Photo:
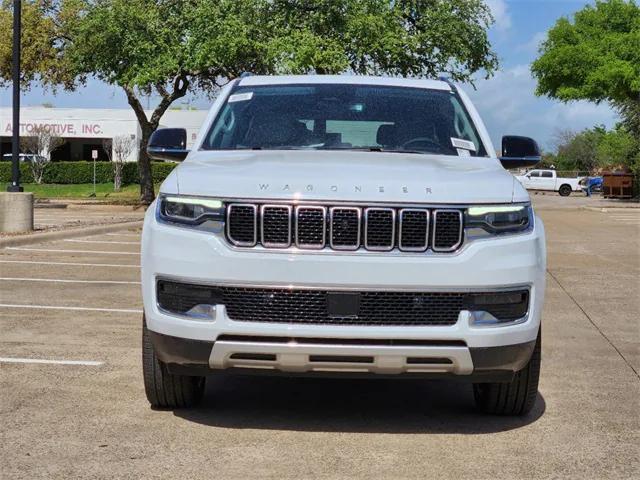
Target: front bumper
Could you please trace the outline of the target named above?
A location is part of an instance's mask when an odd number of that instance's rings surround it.
[[[461,343],[443,357],[428,344],[421,350],[393,351],[383,355],[383,349],[367,351],[365,357],[373,357],[372,365],[342,365],[342,370],[359,368],[377,373],[406,372],[419,369],[464,376],[484,369],[484,351],[497,371],[514,371],[528,359],[539,330],[544,290],[546,256],[543,223],[536,217],[534,230],[526,234],[470,242],[454,254],[418,254],[318,252],[301,252],[244,250],[231,247],[220,234],[212,234],[159,224],[150,208],[144,225],[142,253],[142,277],[144,308],[149,330],[163,336],[205,343],[209,352],[207,362],[197,362],[209,368],[236,368],[238,362],[229,359],[239,347],[246,351],[247,345],[218,344],[226,356],[221,360],[214,344],[223,336],[259,337],[264,344],[266,336],[290,339],[335,339],[334,346],[317,349],[306,346],[295,351],[279,346],[252,346],[256,354],[283,356],[290,359],[277,369],[300,372],[313,370],[305,356],[349,357],[354,352],[341,346],[347,340],[371,340],[374,347],[379,340],[392,339]],[[475,325],[469,312],[461,311],[457,324],[448,326],[383,326],[298,324],[234,321],[227,316],[224,306],[217,306],[215,320],[187,318],[162,311],[157,305],[155,288],[158,277],[198,284],[317,288],[342,290],[445,291],[478,291],[528,288],[530,292],[529,312],[521,322],[506,325],[484,326]],[[426,367],[421,365],[406,368],[406,359],[413,358],[448,358],[452,363]],[[491,348],[506,346],[525,353],[497,355]]]
[[[170,372],[185,375],[206,375],[218,370],[235,370],[241,373],[282,373],[298,375],[317,375],[330,376],[334,374],[356,376],[374,373],[379,376],[403,374],[403,377],[438,378],[449,376],[475,382],[510,381],[514,373],[522,369],[530,359],[536,341],[502,347],[470,348],[460,344],[412,345],[392,345],[354,344],[336,342],[328,343],[311,340],[301,343],[276,337],[252,338],[232,338],[211,342],[178,338],[150,332],[156,353],[161,361],[166,364]]]

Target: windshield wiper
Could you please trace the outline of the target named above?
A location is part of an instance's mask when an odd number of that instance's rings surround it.
[[[437,153],[418,150],[404,149],[388,149],[381,147],[374,146],[366,147],[340,147],[338,146],[332,147],[318,147],[318,149],[327,150],[338,150],[359,151],[370,152],[393,153],[407,153],[422,154]]]

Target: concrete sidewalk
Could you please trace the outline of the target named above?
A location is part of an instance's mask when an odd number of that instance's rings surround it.
[[[121,230],[141,227],[145,212],[144,207],[138,207],[117,205],[68,203],[58,201],[36,204],[34,211],[34,218],[35,228],[33,232],[26,232],[14,234],[0,233],[0,248],[8,246],[24,245],[60,239],[99,234]]]

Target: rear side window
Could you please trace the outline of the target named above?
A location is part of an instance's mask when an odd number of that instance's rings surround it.
[[[544,171],[540,173],[543,178],[552,178],[553,176],[552,172],[547,171]]]

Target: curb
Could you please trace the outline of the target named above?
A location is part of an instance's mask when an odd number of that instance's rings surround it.
[[[635,210],[640,209],[640,205],[609,205],[605,206],[583,206],[580,208],[587,210],[601,212],[605,213],[611,210]]]
[[[144,221],[131,221],[129,222],[121,222],[112,224],[91,226],[40,233],[21,235],[0,239],[0,249],[5,247],[29,245],[42,242],[101,234],[113,232],[126,229],[141,228]]]

